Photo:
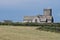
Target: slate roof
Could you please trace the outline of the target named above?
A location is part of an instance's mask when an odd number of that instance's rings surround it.
[[[37,15],[35,16],[24,16],[24,21],[27,20],[29,21],[30,19],[32,21],[35,17],[39,17],[45,20],[42,21],[46,20],[43,18],[45,18],[44,15]]]
[[[24,16],[24,20],[29,20],[27,21],[32,20],[36,17],[36,16]]]
[[[35,16],[24,16],[24,21],[31,21],[36,17],[40,18],[42,22],[43,21],[46,21],[46,19],[51,19],[53,17],[51,16],[47,16],[41,15],[37,15]]]

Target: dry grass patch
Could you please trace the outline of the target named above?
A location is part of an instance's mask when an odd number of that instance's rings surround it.
[[[42,31],[34,30],[38,27],[29,27],[17,26],[13,27],[15,26],[0,26],[0,40],[60,40],[60,34],[59,33],[55,33],[51,32]]]

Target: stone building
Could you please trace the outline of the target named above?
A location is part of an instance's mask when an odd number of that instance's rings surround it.
[[[24,16],[23,22],[28,22],[31,23],[29,22],[36,23],[53,23],[53,19],[54,21],[52,14],[52,9],[44,9],[43,12],[45,14],[41,15],[31,16]]]

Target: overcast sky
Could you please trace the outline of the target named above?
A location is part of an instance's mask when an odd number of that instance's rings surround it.
[[[22,21],[24,16],[32,16],[40,14],[41,16],[43,13],[43,9],[46,8],[52,8],[53,12],[52,15],[53,13],[54,21],[56,22],[60,22],[60,0],[0,0],[0,21],[3,20],[9,20],[18,21]]]

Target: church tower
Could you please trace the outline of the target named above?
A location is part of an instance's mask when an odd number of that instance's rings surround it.
[[[44,16],[52,16],[52,9],[47,9],[49,8],[43,10],[44,12]]]

